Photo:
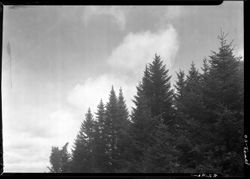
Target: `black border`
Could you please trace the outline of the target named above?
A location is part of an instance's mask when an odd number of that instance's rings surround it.
[[[1,19],[0,28],[1,32],[0,39],[1,44],[0,45],[2,48],[3,36],[3,14],[5,5],[13,5],[13,7],[16,5],[72,5],[183,5],[194,6],[219,5],[223,3],[223,0],[115,0],[82,0],[84,1],[76,0],[65,1],[53,0],[2,0],[0,9],[0,21]],[[3,162],[2,127],[2,120],[0,122],[0,177],[26,177],[30,178],[39,177],[44,177],[51,178],[49,177],[72,178],[117,178],[115,177],[124,178],[196,178],[200,174],[180,173],[131,173],[95,173],[85,173],[81,174],[73,173],[62,173],[64,174],[56,173],[13,173],[3,172]],[[229,0],[232,1],[244,1],[244,49],[248,49],[247,48],[247,41],[245,40],[247,27],[245,15],[247,11],[247,0]],[[248,137],[248,142],[250,137],[248,128],[249,124],[247,113],[245,113],[244,122],[244,132]],[[244,60],[244,91],[248,91],[247,89],[248,85],[246,76],[247,76],[246,72],[247,61]],[[245,170],[244,173],[245,176],[249,176],[249,166],[245,164],[244,167]],[[247,105],[247,100],[244,100],[244,110]],[[2,105],[2,89],[1,91],[0,100]],[[244,58],[246,58],[247,51],[244,50]],[[0,56],[2,60],[2,51],[0,51]],[[0,64],[0,69],[2,69],[2,61]],[[205,174],[205,177],[208,178],[209,174]],[[225,178],[220,175],[218,175],[219,178]],[[235,178],[243,178],[241,177],[232,177]],[[2,115],[2,107],[1,110],[0,108]],[[1,119],[3,118],[1,114]]]
[[[62,1],[56,0],[1,0],[2,4],[7,5],[217,5],[221,4],[224,0],[115,0],[83,0],[85,1],[75,0]]]

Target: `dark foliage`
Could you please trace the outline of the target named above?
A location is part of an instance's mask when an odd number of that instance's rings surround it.
[[[225,34],[219,36],[220,45],[218,52],[214,52],[204,61],[200,72],[193,62],[186,74],[180,70],[177,74],[177,80],[174,86],[175,91],[171,88],[169,72],[160,56],[156,55],[151,63],[146,65],[143,76],[137,87],[137,92],[133,101],[135,106],[129,115],[121,88],[117,97],[112,86],[107,104],[103,104],[102,99],[97,107],[97,112],[94,117],[89,109],[82,124],[70,157],[67,151],[67,143],[61,150],[53,146],[50,158],[51,166],[50,171],[54,172],[109,173],[136,172],[145,173],[187,173],[201,172],[218,173],[224,176],[243,176],[243,142],[244,100],[244,62],[234,56],[232,44],[225,41]]]

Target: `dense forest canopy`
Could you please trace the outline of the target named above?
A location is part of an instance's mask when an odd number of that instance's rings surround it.
[[[232,44],[227,42],[223,33],[219,36],[220,48],[216,51],[212,51],[211,55],[203,60],[203,66],[198,70],[193,62],[190,66],[189,70],[186,74],[181,70],[176,73],[177,79],[174,85],[175,91],[171,87],[169,71],[157,53],[150,64],[145,64],[144,75],[137,87],[137,92],[133,100],[135,106],[129,114],[123,94],[122,88],[117,95],[112,85],[107,104],[100,99],[96,114],[92,114],[91,109],[88,109],[77,136],[71,154],[67,152],[67,144],[61,148],[52,147],[50,159],[51,164],[50,171],[56,173],[63,173],[67,172],[80,173],[186,173],[203,172],[218,173],[224,176],[239,176],[243,175],[244,156],[242,151],[243,147],[244,96],[244,68],[244,61],[234,55]]]

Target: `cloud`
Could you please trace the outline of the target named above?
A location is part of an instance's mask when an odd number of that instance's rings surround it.
[[[125,13],[122,8],[123,7],[115,6],[88,6],[86,7],[85,7],[83,15],[82,15],[85,25],[87,25],[92,18],[92,17],[97,16],[106,15],[110,15],[113,19],[116,24],[122,29],[124,29],[126,22],[126,18]]]
[[[244,49],[240,48],[241,49],[236,50],[236,54],[234,54],[238,57],[242,57],[242,59],[240,60],[244,61]]]
[[[75,86],[70,92],[67,99],[70,104],[80,110],[86,112],[89,107],[94,112],[101,99],[106,103],[108,99],[111,88],[113,84],[117,94],[120,87],[122,87],[124,95],[127,105],[130,111],[134,104],[133,104],[132,100],[136,92],[136,86],[138,82],[142,77],[144,68],[147,63],[152,62],[155,52],[162,57],[162,59],[168,68],[170,68],[175,58],[178,48],[177,33],[173,27],[170,25],[165,29],[161,30],[155,33],[149,31],[138,33],[130,33],[125,37],[120,45],[113,50],[107,61],[112,68],[110,72],[95,78],[87,78],[83,84],[79,83],[75,85]]]
[[[12,172],[16,172],[47,171],[46,166],[50,165],[49,164],[49,158],[52,145],[61,147],[67,142],[69,142],[69,149],[72,147],[74,139],[76,136],[81,122],[81,118],[76,117],[74,113],[67,108],[60,108],[53,110],[48,111],[39,109],[35,110],[31,107],[20,107],[16,115],[10,116],[5,114],[5,122],[3,128],[4,132],[3,148],[4,164],[4,171]],[[13,119],[19,119],[19,118],[13,116],[26,116],[25,120],[20,120],[17,124]],[[39,165],[32,166],[30,163],[34,162],[40,161]],[[12,119],[12,121],[12,122],[8,120],[6,119]]]
[[[149,31],[138,33],[130,33],[125,37],[120,45],[112,51],[112,53],[108,59],[108,63],[114,68],[119,69],[119,71],[124,71],[138,75],[139,72],[143,71],[145,64],[151,62],[153,58],[155,53],[156,53],[162,57],[162,59],[169,69],[174,61],[179,46],[178,44],[177,33],[173,26],[169,25],[166,29],[153,33]]]
[[[121,77],[118,78],[117,76],[110,74],[105,74],[96,78],[89,78],[82,84],[76,84],[74,88],[70,92],[68,96],[68,102],[75,107],[81,110],[82,111],[86,112],[89,107],[91,108],[92,112],[96,111],[96,108],[100,101],[101,98],[105,104],[108,100],[112,84],[113,85],[117,95],[119,94],[119,88],[121,87],[123,90],[123,94],[125,99],[128,106],[129,107],[133,106],[131,99],[132,99],[136,91],[136,87],[135,86],[128,83],[126,83],[126,79],[124,79]]]

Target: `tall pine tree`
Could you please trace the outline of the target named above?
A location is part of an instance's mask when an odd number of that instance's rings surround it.
[[[85,120],[82,122],[80,130],[75,141],[74,150],[73,148],[72,154],[71,171],[77,173],[90,173],[94,171],[94,158],[93,154],[94,138],[94,132],[95,134],[94,127],[94,123],[93,116],[91,112],[90,107],[89,109],[85,116]]]

